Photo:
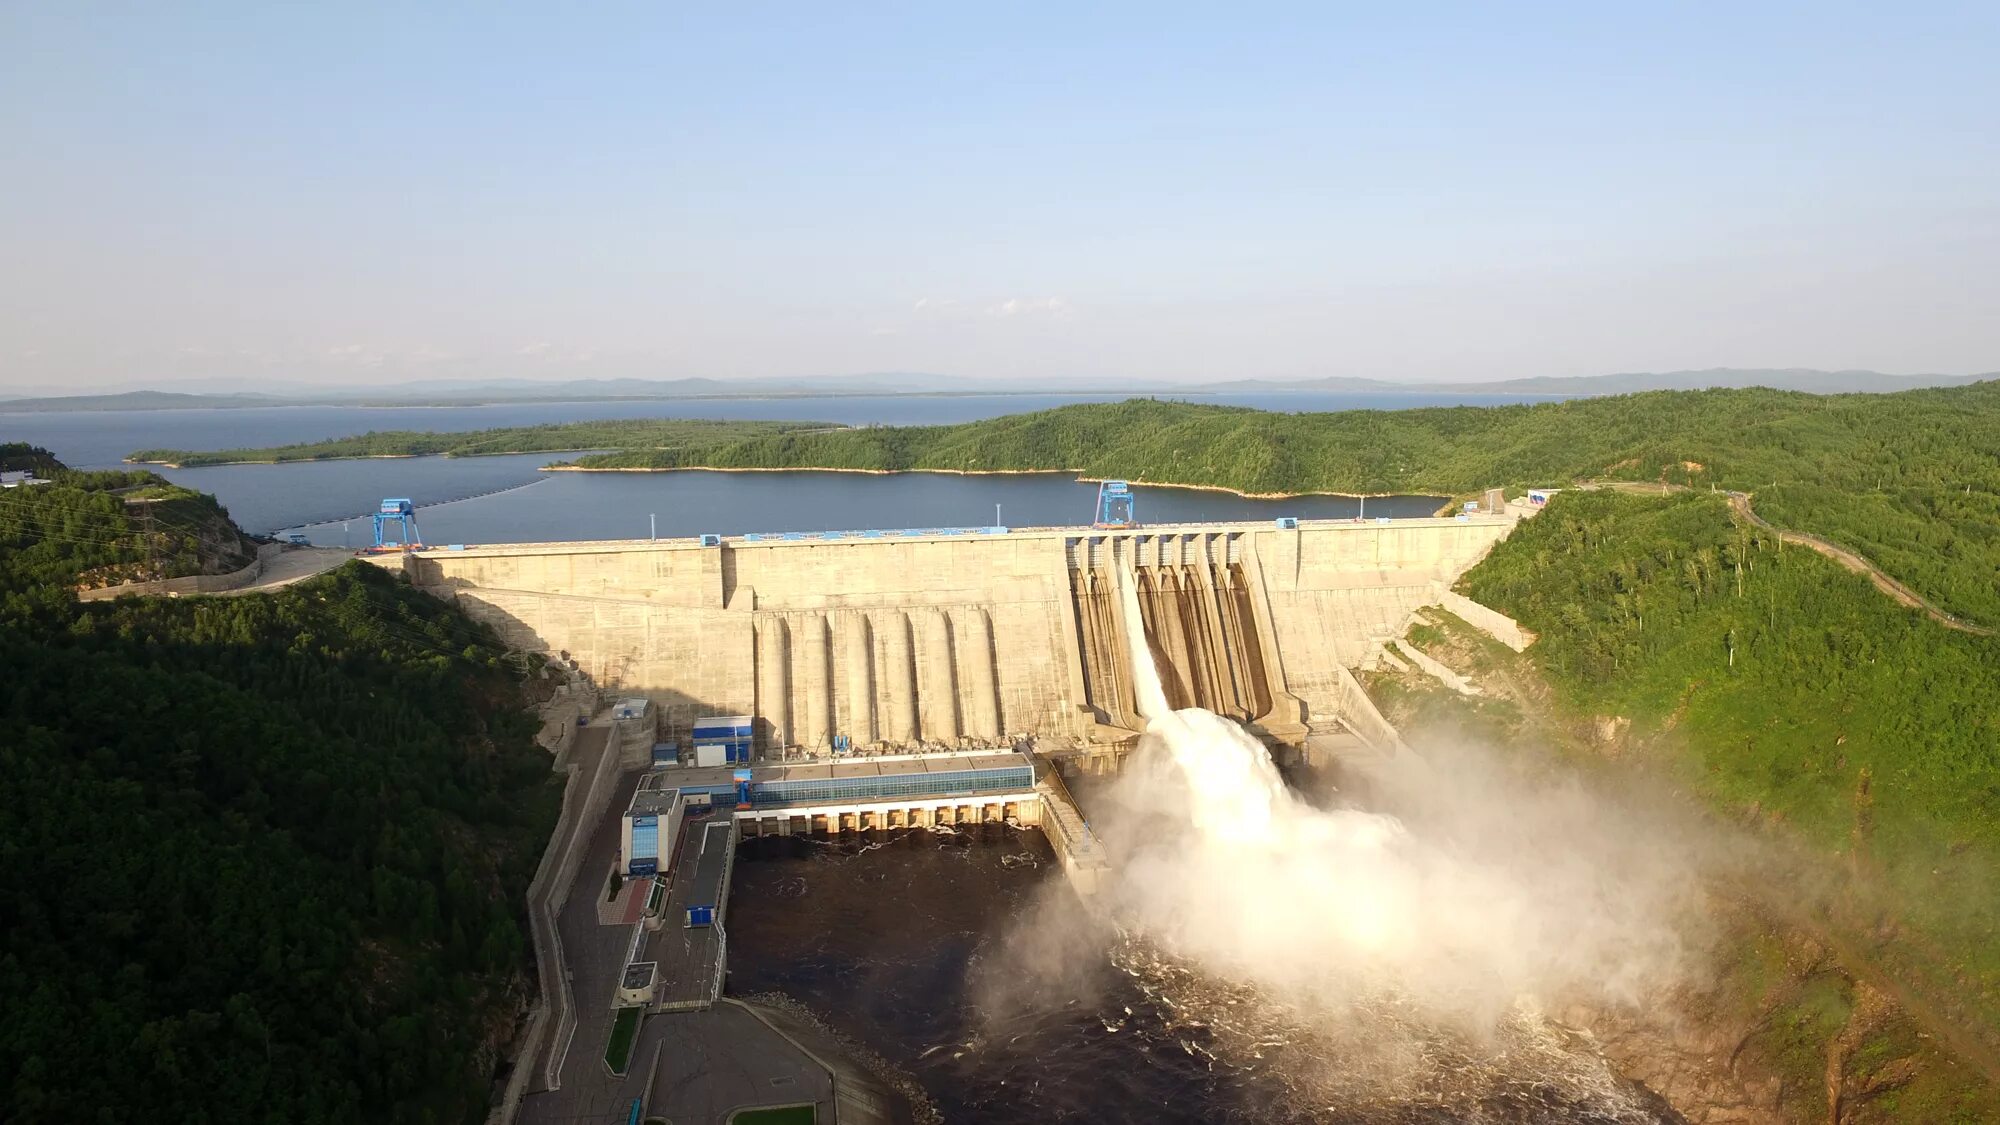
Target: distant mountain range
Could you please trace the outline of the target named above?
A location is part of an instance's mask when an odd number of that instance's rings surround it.
[[[320,405],[365,406],[468,405],[495,403],[758,397],[826,397],[860,395],[1080,395],[1151,394],[1179,396],[1304,393],[1389,394],[1476,394],[1572,397],[1669,390],[1759,386],[1813,393],[1884,393],[1921,387],[1958,385],[2000,378],[2000,372],[1971,375],[1891,375],[1867,370],[1763,369],[1715,368],[1710,370],[1527,378],[1485,382],[1400,383],[1363,378],[1337,377],[1291,381],[1237,380],[1189,384],[1162,384],[1128,380],[1083,381],[1063,387],[970,380],[920,373],[888,373],[772,379],[724,380],[698,377],[666,380],[620,379],[553,381],[513,380],[415,382],[389,388],[299,389],[286,393],[191,393],[148,390],[88,395],[0,399],[0,412],[192,409]]]
[[[1826,371],[1806,368],[1768,369],[1715,368],[1697,371],[1625,373],[1590,376],[1525,378],[1485,382],[1397,383],[1361,378],[1331,378],[1297,381],[1245,380],[1203,384],[1196,389],[1210,393],[1278,393],[1307,391],[1357,393],[1414,393],[1431,392],[1566,396],[1606,395],[1663,390],[1691,390],[1724,387],[1739,388],[1757,386],[1814,393],[1886,393],[1922,387],[1961,385],[2000,378],[2000,371],[1969,375],[1893,375],[1865,370]]]

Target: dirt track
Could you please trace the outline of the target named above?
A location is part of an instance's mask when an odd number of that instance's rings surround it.
[[[1837,562],[1852,572],[1866,575],[1876,587],[1902,605],[1920,610],[1944,627],[1974,635],[1995,636],[1995,629],[1966,622],[1942,610],[1858,554],[1816,536],[1779,528],[1757,515],[1752,508],[1748,493],[1730,492],[1731,508],[1742,518],[1756,526],[1776,533],[1782,541],[1805,546]]]
[[[1995,636],[1997,631],[1993,628],[1967,622],[1942,610],[1859,554],[1816,536],[1777,527],[1754,512],[1749,493],[1733,491],[1728,493],[1733,511],[1747,522],[1778,535],[1783,542],[1804,546],[1835,561],[1850,571],[1867,576],[1878,589],[1902,605],[1919,610],[1944,627],[1972,635]],[[1643,494],[1661,494],[1690,491],[1686,485],[1659,482],[1589,482],[1579,486],[1586,489],[1602,489]]]

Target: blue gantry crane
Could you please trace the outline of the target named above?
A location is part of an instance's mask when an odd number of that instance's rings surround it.
[[[374,541],[371,551],[415,550],[423,547],[420,531],[415,519],[415,505],[410,498],[384,498],[373,517]],[[389,535],[393,528],[395,536]]]
[[[1097,501],[1096,514],[1093,526],[1099,529],[1126,529],[1138,527],[1135,498],[1126,481],[1118,480],[1108,480],[1101,483]]]

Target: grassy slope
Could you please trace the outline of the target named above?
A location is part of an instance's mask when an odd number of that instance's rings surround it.
[[[1617,1021],[1596,1028],[1616,1060],[1648,1077],[1667,1077],[1685,1090],[1691,1077],[1697,1090],[1732,1079],[1781,1101],[1788,1121],[1828,1121],[1830,1056],[1846,1122],[1982,1123],[2000,1118],[2000,1088],[1966,1064],[1866,975],[1873,958],[1822,940],[1825,920],[1799,912],[1812,896],[1787,875],[1761,862],[1748,871],[1715,872],[1712,974],[1690,982],[1639,1017],[1635,1036]],[[1554,757],[1589,774],[1612,774],[1630,766],[1610,761],[1593,715],[1552,690],[1531,653],[1519,656],[1447,613],[1431,610],[1440,624],[1414,627],[1408,639],[1487,686],[1488,695],[1461,697],[1421,675],[1363,673],[1368,691],[1420,747],[1431,735],[1507,748],[1529,771],[1545,771]]]
[[[2000,1029],[2000,707],[2000,641],[1946,630],[1888,601],[1861,578],[1806,550],[1785,548],[1732,523],[1721,499],[1701,495],[1643,498],[1608,493],[1574,493],[1524,525],[1463,580],[1464,591],[1543,634],[1530,653],[1568,711],[1631,718],[1633,740],[1655,747],[1659,762],[1719,809],[1781,829],[1816,853],[1838,857],[1857,877],[1842,920],[1872,944],[1874,957],[1970,1026]]]

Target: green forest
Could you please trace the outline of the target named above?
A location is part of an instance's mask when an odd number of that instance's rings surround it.
[[[0,444],[0,469],[28,469],[55,482],[0,491],[0,552],[5,552],[7,570],[20,583],[60,586],[91,586],[236,570],[254,558],[254,547],[228,519],[227,514],[210,496],[179,487],[148,471],[86,472],[69,470],[44,449],[18,443]]]
[[[1644,481],[1755,492],[1758,512],[1779,525],[1815,533],[1869,556],[1936,603],[1976,621],[2000,623],[2000,381],[1887,395],[1817,395],[1761,389],[1660,392],[1515,406],[1291,414],[1147,400],[1081,405],[960,425],[773,434],[704,448],[606,453],[577,459],[578,467],[813,467],[882,470],[1056,469],[1157,483],[1221,486],[1252,494],[1313,492],[1471,494],[1488,487],[1557,486],[1581,480]]]
[[[1318,492],[1469,495],[1489,487],[1558,486],[1584,480],[1640,481],[1754,492],[1758,514],[1784,527],[1819,535],[1867,556],[1942,608],[1976,622],[2000,626],[2000,380],[1961,386],[1879,394],[1817,395],[1757,388],[1643,393],[1523,405],[1295,414],[1147,399],[1078,405],[951,426],[843,428],[804,423],[593,423],[452,435],[376,435],[292,449],[311,456],[581,448],[614,449],[575,460],[585,469],[808,468],[871,470],[1055,470],[1157,483],[1224,487],[1256,495]],[[133,458],[194,464],[291,456],[285,449],[214,452],[141,451]]]
[[[1954,632],[1892,602],[1866,581],[1818,555],[1734,520],[1724,499],[1701,494],[1643,497],[1600,491],[1567,493],[1520,527],[1462,580],[1461,590],[1542,634],[1529,653],[1568,707],[1578,714],[1629,717],[1637,740],[1661,748],[1658,763],[1719,808],[1782,829],[1817,854],[1843,856],[1887,904],[1880,918],[1858,905],[1856,925],[1879,942],[1878,955],[1975,1026],[2000,1027],[2000,639]]]
[[[630,419],[548,424],[464,432],[398,431],[375,432],[324,441],[263,448],[210,451],[151,449],[135,451],[126,458],[127,462],[184,467],[240,463],[269,463],[378,457],[440,456],[474,456],[594,450],[673,450],[688,446],[705,446],[806,430],[827,430],[827,423],[770,421],[717,421],[693,419]]]
[[[10,491],[0,502],[0,663],[10,670],[0,701],[0,766],[9,782],[0,810],[0,1011],[0,1117],[11,1122],[468,1122],[483,1119],[495,1056],[529,988],[523,893],[554,820],[560,790],[533,738],[519,679],[488,632],[444,605],[361,563],[271,594],[236,598],[131,599],[79,605],[70,589],[90,569],[146,553],[112,488],[149,485],[120,474],[65,474],[54,484]]]

